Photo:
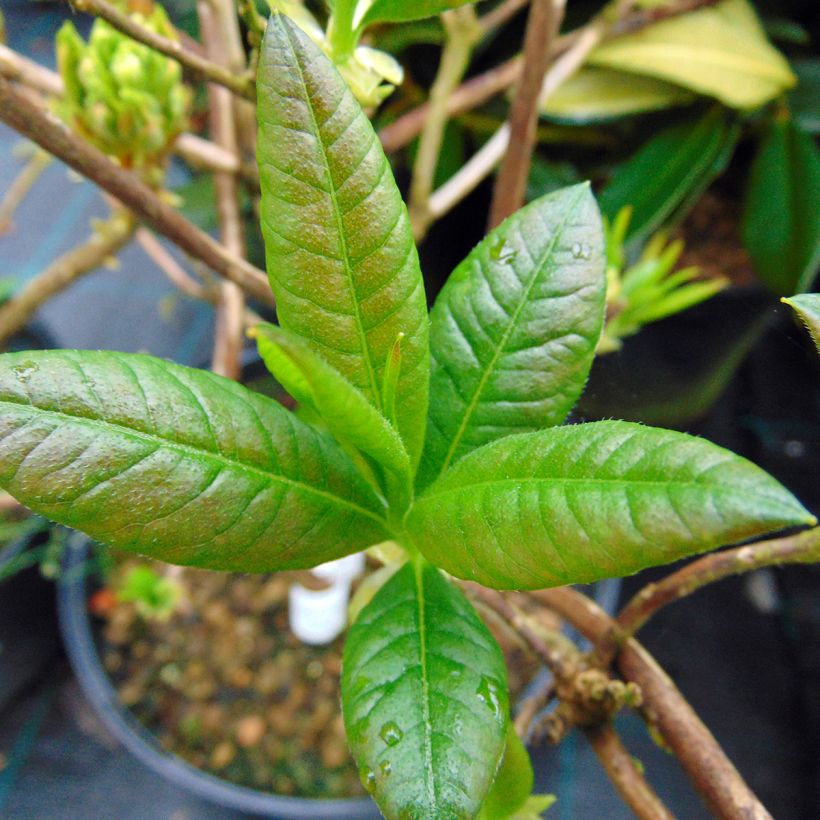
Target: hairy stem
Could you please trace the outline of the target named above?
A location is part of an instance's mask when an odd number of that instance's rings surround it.
[[[624,643],[617,658],[617,663],[624,678],[638,685],[642,694],[644,715],[658,730],[675,755],[706,804],[715,815],[726,820],[771,820],[771,816],[745,782],[712,735],[674,684],[649,653],[633,638]],[[563,617],[590,640],[596,642],[617,626],[614,620],[587,597],[569,588],[557,588],[530,593],[540,602]]]
[[[221,244],[195,226],[131,173],[114,163],[100,151],[71,133],[62,122],[42,110],[14,88],[8,80],[0,77],[0,120],[94,182],[132,210],[139,219],[174,242],[192,256],[202,261],[219,274],[242,287],[247,293],[269,304],[274,303],[266,275],[244,259],[232,253]]]
[[[421,136],[414,166],[410,189],[409,211],[415,237],[417,241],[425,235],[431,220],[428,207],[428,201],[433,188],[448,115],[448,102],[451,95],[462,79],[469,63],[473,48],[480,38],[482,30],[477,21],[473,7],[465,6],[442,14],[441,18],[446,32],[446,39],[441,55],[438,71],[430,91],[430,108]]]
[[[564,14],[565,0],[532,0],[525,38],[523,70],[509,114],[508,121],[510,126],[509,145],[502,162],[495,186],[488,224],[488,231],[493,229],[520,208],[523,204],[536,141],[536,131],[539,113],[538,108],[542,87],[550,59],[551,45],[557,35]]]
[[[133,217],[126,210],[117,209],[108,220],[96,227],[91,237],[85,242],[61,256],[33,279],[15,296],[0,307],[0,346],[5,346],[11,337],[25,327],[31,317],[45,302],[83,276],[95,270],[107,260],[121,250],[132,238],[135,228]]]
[[[72,6],[80,11],[95,15],[105,20],[113,27],[132,38],[177,61],[193,76],[224,86],[234,93],[251,101],[255,100],[255,81],[246,75],[239,75],[183,46],[181,42],[164,37],[147,28],[106,0],[69,0]]]
[[[612,724],[607,723],[600,726],[584,728],[584,733],[607,774],[620,795],[639,820],[674,820],[674,816],[664,804],[649,784],[624,745]]]
[[[617,650],[617,644],[631,637],[657,612],[666,605],[690,595],[705,586],[730,576],[766,567],[790,563],[820,563],[820,526],[793,536],[769,540],[708,555],[693,562],[658,582],[649,584],[642,589],[629,601],[616,618],[618,628],[617,635],[610,636],[616,644],[609,652],[599,644],[602,659]]]

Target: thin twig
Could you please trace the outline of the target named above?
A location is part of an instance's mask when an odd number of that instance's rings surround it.
[[[686,597],[707,585],[731,576],[770,566],[795,563],[804,564],[820,562],[820,526],[789,537],[764,541],[708,555],[693,562],[656,583],[650,583],[642,589],[629,601],[616,618],[619,627],[617,641],[621,642],[635,634],[655,613],[668,604]]]
[[[174,286],[185,295],[195,299],[204,301],[216,306],[219,301],[220,295],[218,286],[210,286],[200,282],[190,275],[151,231],[144,227],[139,227],[136,232],[135,239],[146,254],[165,275]],[[246,329],[254,326],[263,321],[262,317],[253,310],[246,308],[243,317],[243,322]]]
[[[467,80],[453,92],[448,104],[448,115],[452,117],[466,112],[481,105],[513,85],[519,79],[522,63],[521,57],[514,57],[509,60],[485,72]],[[681,0],[676,3],[649,10],[635,10],[613,22],[606,39],[639,30],[656,22],[715,4],[719,0]],[[385,151],[390,154],[401,149],[419,135],[429,113],[429,103],[426,102],[404,114],[380,130],[379,135]],[[559,37],[554,42],[551,56],[553,60],[572,47],[584,28],[580,28]]]
[[[567,681],[571,680],[576,670],[561,651],[545,642],[531,627],[510,602],[499,592],[471,582],[464,582],[463,585],[469,595],[496,612],[516,630],[525,640],[535,654],[553,673],[557,679]]]
[[[503,0],[498,6],[482,15],[478,21],[485,34],[503,26],[528,4],[531,0]]]
[[[177,61],[194,76],[224,86],[237,95],[255,101],[255,81],[248,76],[238,75],[185,47],[181,42],[160,35],[138,22],[133,18],[105,0],[69,0],[70,4],[78,10],[100,17],[118,30],[136,40]]]
[[[222,245],[195,226],[132,174],[114,163],[100,151],[72,134],[61,121],[41,109],[16,90],[8,80],[0,77],[0,120],[37,144],[98,185],[131,209],[138,218],[174,242],[192,256],[204,262],[223,277],[235,282],[249,294],[269,304],[274,303],[266,275],[244,259],[231,253]]]
[[[611,722],[600,726],[583,728],[584,733],[615,788],[639,820],[674,820],[674,816],[664,804],[649,784],[624,745]]]
[[[511,123],[506,122],[459,171],[430,197],[430,210],[435,219],[444,215],[468,195],[487,177],[503,158],[510,144]],[[588,55],[601,41],[613,22],[611,13],[601,13],[580,30],[569,49],[560,54],[552,63],[544,78],[542,95],[548,95],[578,70]],[[627,4],[622,1],[621,7]]]
[[[536,139],[536,130],[539,113],[538,106],[545,75],[550,61],[551,45],[557,35],[564,14],[565,0],[532,0],[527,25],[523,55],[524,63],[522,72],[510,110],[508,121],[510,125],[509,145],[502,162],[495,186],[488,225],[488,231],[493,229],[523,205]]]
[[[0,203],[0,234],[6,232],[11,228],[13,216],[35,183],[52,160],[51,156],[46,152],[36,147],[34,152],[8,188],[5,195]]]
[[[4,346],[12,336],[24,328],[33,314],[49,299],[83,276],[95,270],[124,247],[132,238],[135,228],[133,217],[123,209],[118,209],[104,222],[96,227],[91,237],[85,242],[61,256],[33,279],[16,295],[0,307],[0,347]]]
[[[643,713],[658,730],[675,755],[709,808],[719,817],[729,820],[771,820],[771,816],[750,789],[712,735],[674,684],[649,653],[633,638],[624,643],[617,658],[618,667],[625,679],[639,685],[643,699]],[[616,627],[615,621],[587,597],[569,588],[558,588],[529,593],[536,599],[560,615],[594,643]]]
[[[515,717],[514,724],[516,732],[527,744],[530,740],[534,721],[539,713],[549,704],[556,694],[554,682],[552,676],[548,676],[538,690],[519,703],[518,711]]]
[[[418,152],[414,163],[409,198],[409,211],[415,237],[417,241],[424,236],[431,221],[428,209],[428,201],[433,188],[448,115],[448,100],[462,79],[469,63],[473,48],[483,34],[471,5],[446,12],[440,16],[446,32],[446,39],[441,55],[438,71],[430,91],[430,108],[420,139]]]
[[[241,374],[241,355],[243,343],[244,296],[234,283],[226,282],[220,286],[220,298],[217,306],[212,371],[237,380]],[[220,172],[214,174],[215,194],[221,241],[230,252],[242,257],[246,253],[245,240],[239,204],[239,191],[238,178],[234,174]],[[197,6],[203,39],[208,57],[218,64],[229,68],[237,65],[230,44],[233,39],[223,27],[216,11],[217,1],[199,0]],[[236,155],[237,149],[237,132],[231,95],[225,89],[209,83],[208,92],[210,104],[209,117],[211,135],[216,144]],[[219,2],[222,18],[233,17],[233,5],[228,6],[228,14],[224,14],[224,4]],[[234,36],[237,40],[239,36],[237,27]]]

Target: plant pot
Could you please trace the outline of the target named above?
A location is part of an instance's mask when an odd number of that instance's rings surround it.
[[[0,598],[2,602],[0,609],[0,710],[39,675],[59,649],[59,637],[53,605],[53,594],[50,583],[41,575],[37,566],[30,566],[0,583]],[[0,573],[30,547],[32,537],[23,537],[0,548]]]
[[[322,799],[282,796],[233,784],[200,770],[162,748],[159,742],[120,702],[117,692],[102,663],[87,605],[88,589],[85,568],[90,542],[79,534],[72,537],[65,552],[63,569],[58,590],[58,613],[65,646],[76,677],[95,711],[112,734],[144,764],[172,783],[198,796],[221,806],[250,814],[287,819],[306,818],[317,820],[336,818],[378,818],[379,814],[370,798]]]

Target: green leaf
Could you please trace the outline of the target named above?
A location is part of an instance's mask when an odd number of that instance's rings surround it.
[[[472,449],[506,435],[561,424],[582,392],[602,328],[606,287],[602,224],[595,201],[586,183],[545,196],[514,214],[482,241],[454,271],[437,300],[431,315],[431,396],[425,453],[420,470],[421,484],[427,483]]]
[[[664,224],[680,219],[715,177],[723,171],[732,153],[737,137],[737,129],[719,109],[713,109],[693,123],[687,122],[668,128],[646,142],[629,160],[619,167],[599,197],[600,209],[612,221],[624,206],[632,205],[633,213],[627,236],[630,241],[637,242],[653,233]]]
[[[475,2],[475,0],[370,0],[361,0],[361,6],[357,14],[357,26],[362,28],[377,22],[403,22],[428,18],[439,14],[445,11]],[[362,14],[361,7],[367,9]]]
[[[762,141],[751,168],[741,224],[742,237],[759,276],[770,289],[779,295],[786,295],[807,290],[814,279],[820,262],[820,153],[810,136],[791,120],[775,120]]]
[[[350,629],[344,652],[342,683],[342,703],[348,739],[364,783],[387,818],[435,818],[439,820],[474,817],[490,787],[505,745],[505,732],[509,721],[506,671],[501,650],[464,595],[434,568],[421,561],[406,564],[381,588]]]
[[[375,132],[340,75],[316,45],[285,17],[273,14],[267,28],[258,72],[259,163],[262,192],[261,215],[269,275],[276,299],[280,325],[306,339],[380,411],[382,407],[381,385],[387,358],[399,333],[404,333],[402,371],[397,393],[398,427],[413,462],[417,460],[423,441],[429,379],[428,322],[424,288],[407,212]]]
[[[820,354],[820,294],[804,294],[782,299],[783,302],[792,308],[808,330],[817,347]]]
[[[747,0],[723,0],[714,6],[700,9],[652,24],[639,31],[614,38],[599,46],[588,57],[588,64],[655,77],[690,89],[698,93],[716,98],[728,106],[740,109],[756,109],[791,88],[796,81],[787,61],[769,42],[753,8]]]
[[[681,87],[661,80],[607,69],[586,66],[558,87],[540,106],[542,116],[575,123],[595,122],[687,104],[696,98],[692,93]]]
[[[60,523],[77,528],[115,548],[142,553],[170,562],[233,571],[268,572],[288,568],[307,568],[385,539],[381,504],[334,441],[305,425],[275,402],[224,378],[143,355],[79,351],[47,351],[7,354],[0,357],[0,485],[26,506]]]
[[[778,529],[816,522],[786,489],[755,465],[713,444],[688,435],[624,422],[605,421],[571,426],[512,437],[490,444],[464,458],[416,501],[406,521],[411,538],[429,560],[451,574],[497,588],[537,588],[592,581],[625,574]]]
[[[260,355],[275,377],[300,401],[307,401],[321,416],[331,433],[343,444],[350,444],[373,459],[392,474],[407,496],[411,485],[411,471],[409,458],[399,435],[385,417],[371,405],[361,391],[354,387],[334,368],[310,349],[304,340],[274,325],[264,324],[254,327],[253,334],[257,340]]]
[[[502,762],[478,816],[478,820],[505,820],[518,812],[531,796],[534,783],[534,775],[529,755],[511,722],[507,727],[506,745]]]

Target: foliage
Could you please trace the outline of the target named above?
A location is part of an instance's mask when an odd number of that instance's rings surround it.
[[[162,621],[169,619],[175,612],[182,594],[182,586],[172,579],[161,574],[148,565],[139,565],[131,568],[122,580],[116,592],[117,599],[124,602],[133,602],[138,612],[147,619]]]
[[[127,37],[101,19],[94,22],[88,43],[84,42],[71,21],[65,23],[56,38],[58,67],[66,88],[66,95],[57,108],[61,116],[102,151],[115,157],[126,167],[135,168],[155,182],[162,177],[158,173],[174,140],[187,127],[191,95],[182,82],[181,67],[177,62]],[[156,4],[148,16],[134,12],[134,18],[151,30],[171,39],[176,39],[176,34],[162,7]]]
[[[795,77],[784,57],[770,44],[753,8],[747,0],[721,0],[716,4],[673,19],[660,21],[640,31],[621,36],[599,46],[589,57],[589,64],[657,78],[682,86],[703,95],[716,98],[728,106],[744,110],[757,108],[782,94],[795,84]]]
[[[451,575],[499,588],[535,588],[621,575],[777,529],[814,523],[814,519],[786,489],[750,463],[700,438],[617,421],[561,426],[581,392],[603,329],[607,281],[603,223],[586,183],[541,197],[498,227],[458,266],[428,318],[420,268],[405,207],[375,133],[343,79],[316,43],[278,13],[268,23],[259,64],[259,159],[262,229],[280,326],[261,326],[254,332],[271,371],[322,421],[315,427],[275,402],[223,378],[142,355],[76,351],[17,352],[0,357],[0,484],[33,509],[117,547],[182,564],[252,572],[306,568],[391,539],[400,547],[400,565],[361,611],[347,638],[342,693],[347,732],[365,784],[388,817],[532,816],[549,801],[531,796],[526,757],[510,738],[508,694],[502,653]],[[372,4],[361,20],[400,13],[387,2]],[[155,597],[156,587],[138,580],[133,595]],[[494,779],[509,792],[506,806],[492,790]],[[669,253],[648,278],[668,269]]]
[[[820,352],[820,295],[816,294],[804,294],[782,299],[782,301],[790,306],[806,327]]]
[[[809,290],[820,264],[820,154],[812,138],[794,121],[787,117],[779,117],[771,122],[761,142],[750,172],[742,224],[743,239],[762,280],[779,296]]]
[[[665,232],[658,233],[648,241],[634,264],[627,267],[625,241],[631,217],[631,208],[624,207],[610,225],[609,219],[604,221],[607,240],[607,322],[597,350],[600,354],[620,349],[622,338],[635,334],[645,325],[676,314],[708,299],[726,287],[729,281],[723,278],[701,279],[699,267],[690,267],[672,272],[684,248],[681,240],[668,243]]]

